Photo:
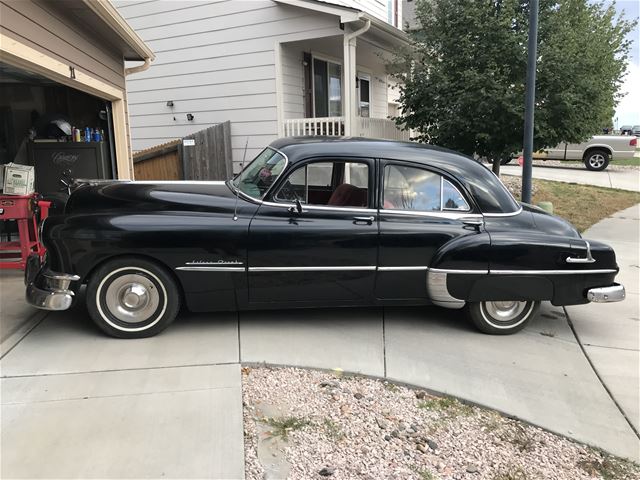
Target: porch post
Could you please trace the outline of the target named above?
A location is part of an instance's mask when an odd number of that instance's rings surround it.
[[[356,114],[357,114],[355,81],[357,72],[356,67],[356,37],[364,33],[370,28],[371,22],[369,19],[365,19],[365,23],[363,27],[357,30],[353,31],[345,25],[345,31],[343,39],[344,56],[343,60],[344,66],[344,91],[343,96],[344,102],[343,106],[344,126],[344,132],[345,136],[359,136]]]
[[[355,112],[355,92],[356,60],[356,38],[351,38],[345,31],[344,40],[344,86],[343,101],[344,131],[345,136],[357,136]]]

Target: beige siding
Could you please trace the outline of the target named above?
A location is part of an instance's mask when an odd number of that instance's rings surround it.
[[[47,55],[74,66],[78,70],[120,89],[125,89],[123,58],[117,56],[108,48],[100,48],[101,41],[84,30],[82,25],[71,20],[72,16],[62,14],[49,4],[35,0],[0,0],[0,26],[3,33]]]
[[[247,160],[278,136],[277,116],[275,51],[276,43],[342,34],[337,17],[276,3],[270,0],[254,0],[225,2],[164,0],[138,3],[119,1],[114,2],[119,11],[156,54],[156,59],[148,71],[128,76],[127,81],[133,150],[137,151],[178,138],[227,120],[231,120],[232,148],[236,171],[243,157],[245,144],[248,138]],[[297,75],[302,75],[301,60],[297,63],[300,71],[296,74],[296,52],[291,58],[286,54],[282,61],[287,63],[283,80],[283,91],[296,90]],[[301,88],[300,100],[285,100],[284,109],[292,114],[302,108]],[[187,112],[195,116],[191,122],[186,119]],[[173,101],[173,107],[166,105],[169,100]]]

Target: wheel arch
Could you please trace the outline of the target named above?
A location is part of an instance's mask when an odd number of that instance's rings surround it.
[[[582,160],[585,161],[591,153],[595,150],[602,150],[606,151],[611,157],[613,154],[613,152],[610,146],[602,144],[593,144],[595,145],[590,145],[585,151],[582,157]]]
[[[102,266],[111,261],[126,258],[135,258],[144,260],[150,262],[163,269],[176,284],[181,301],[185,302],[185,292],[182,283],[173,270],[163,261],[151,255],[132,252],[130,253],[118,253],[102,258],[90,267],[85,274],[81,276],[79,284],[87,284],[98,269],[99,270]]]

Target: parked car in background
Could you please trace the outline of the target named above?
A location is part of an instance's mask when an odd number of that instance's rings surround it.
[[[624,125],[620,127],[620,134],[623,135],[631,135],[634,127],[631,125]]]
[[[148,337],[161,331],[174,320],[182,303],[192,311],[234,310],[340,306],[429,305],[465,310],[476,327],[487,334],[510,334],[522,329],[537,313],[541,300],[564,305],[619,301],[625,297],[624,287],[614,282],[618,269],[613,249],[602,243],[584,240],[569,222],[535,207],[517,202],[493,172],[472,159],[448,150],[414,143],[323,137],[296,137],[277,140],[262,152],[231,182],[112,181],[80,186],[69,196],[65,214],[45,220],[42,237],[48,252],[43,265],[37,255],[30,257],[26,270],[27,298],[31,305],[48,310],[68,310],[82,285],[87,284],[85,299],[90,316],[106,334],[124,338]]]
[[[632,134],[636,136],[640,136],[640,125],[634,125],[632,128]]]
[[[600,171],[605,170],[611,161],[633,157],[637,146],[637,138],[632,136],[624,135],[601,135],[592,137],[589,141],[578,144],[573,144],[563,143],[555,147],[539,152],[534,152],[533,159],[552,160],[569,160],[574,161],[578,160],[583,162],[587,169],[595,171]]]

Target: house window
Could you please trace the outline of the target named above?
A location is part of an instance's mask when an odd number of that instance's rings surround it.
[[[342,115],[342,65],[314,58],[313,62],[314,100],[314,109],[315,117],[330,117]]]
[[[370,117],[370,113],[371,81],[369,76],[364,74],[358,74],[359,106],[359,115],[362,117]]]

